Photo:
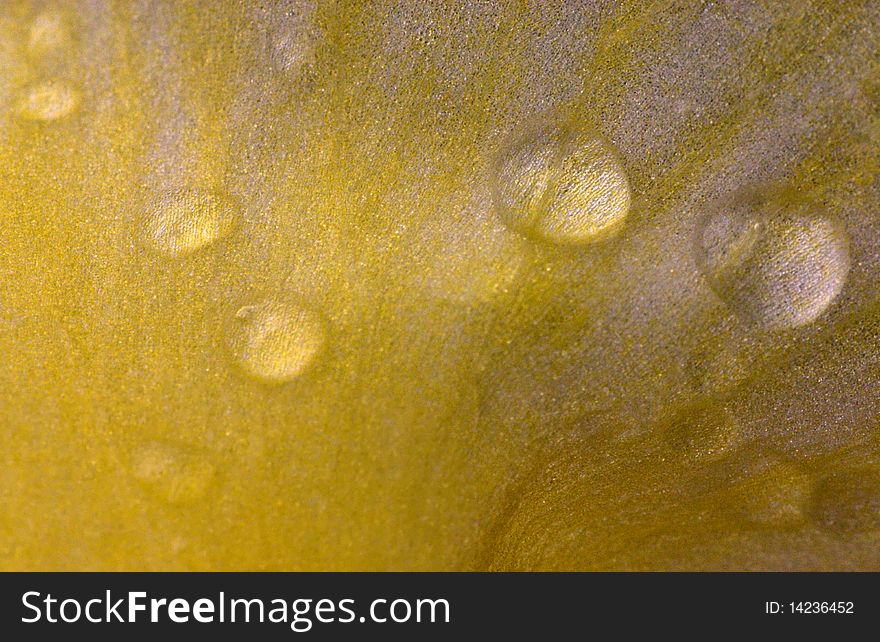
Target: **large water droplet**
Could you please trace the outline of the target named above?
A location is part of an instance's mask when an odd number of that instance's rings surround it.
[[[746,194],[730,198],[711,206],[697,225],[695,249],[697,264],[715,293],[739,316],[759,326],[769,329],[795,328],[813,322],[829,307],[843,288],[850,265],[848,237],[843,225],[829,217],[800,207],[793,210],[764,202],[759,194]]]
[[[325,342],[325,329],[323,320],[317,314],[302,306],[274,301],[269,301],[258,304],[242,307],[236,314],[236,326],[233,331],[232,346],[237,359],[243,368],[250,374],[268,383],[282,383],[293,379],[303,373],[313,361]]]
[[[510,142],[499,155],[495,187],[495,204],[502,218],[513,228],[555,243],[578,244],[593,242],[605,238],[619,230],[628,213],[631,200],[630,187],[619,158],[608,142],[594,134],[553,124],[530,130],[523,136]]]

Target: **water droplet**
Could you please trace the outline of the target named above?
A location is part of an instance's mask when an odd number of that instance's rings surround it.
[[[194,190],[183,190],[171,194],[162,200],[147,216],[145,228],[145,237],[148,244],[158,252],[171,256],[180,256],[187,255],[214,242],[230,233],[235,224],[237,208],[230,198],[222,195]]]
[[[35,56],[39,56],[60,48],[67,44],[71,38],[67,22],[63,13],[51,10],[40,14],[34,20],[29,31],[28,42],[28,51]]]
[[[33,85],[28,89],[18,103],[18,113],[25,119],[37,121],[51,121],[63,118],[77,109],[81,100],[80,92],[64,81],[56,80],[51,80]]]
[[[813,322],[829,307],[843,288],[850,265],[848,237],[842,224],[826,216],[808,211],[785,211],[782,207],[769,205],[755,195],[745,195],[714,205],[698,224],[695,248],[697,263],[715,293],[739,316],[765,329],[796,328]]]
[[[283,72],[294,72],[312,63],[315,57],[316,41],[318,37],[317,28],[315,21],[318,3],[308,0],[290,7],[284,14],[283,19],[271,27],[269,31],[271,59],[275,66]]]
[[[809,497],[810,485],[810,477],[794,466],[786,463],[779,463],[749,479],[741,487],[741,499],[744,505],[744,517],[753,524],[778,529],[800,525],[803,521],[805,506]]]
[[[323,320],[315,313],[302,306],[274,301],[268,301],[259,304],[242,307],[236,314],[236,326],[232,340],[232,347],[240,364],[248,373],[268,383],[281,383],[289,381],[303,373],[313,361],[323,346],[326,334]]]
[[[131,468],[133,476],[149,490],[171,503],[178,504],[194,502],[204,497],[213,482],[215,475],[215,468],[211,463],[202,457],[185,449],[158,442],[152,442],[139,447],[131,456]]]
[[[667,442],[671,447],[691,458],[707,460],[716,459],[728,453],[736,444],[739,434],[736,422],[732,414],[724,407],[712,404],[684,412],[667,427],[664,434]]]
[[[631,201],[630,187],[618,155],[607,142],[596,135],[551,124],[530,132],[510,143],[499,156],[495,188],[495,203],[502,218],[513,228],[555,243],[578,244],[593,242],[605,238],[619,230],[628,213]]]
[[[842,533],[854,533],[872,531],[880,529],[880,472],[870,467],[832,473],[821,480],[816,486],[813,494],[810,513],[815,522],[827,530]]]

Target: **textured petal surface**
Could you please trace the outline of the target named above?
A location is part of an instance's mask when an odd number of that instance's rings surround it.
[[[869,0],[440,2],[299,0],[279,3],[91,0],[76,3],[8,0],[0,17],[0,564],[3,570],[449,569],[880,569],[880,57],[880,4]]]

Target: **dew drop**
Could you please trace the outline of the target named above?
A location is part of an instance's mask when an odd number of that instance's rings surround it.
[[[131,457],[131,470],[133,475],[145,488],[172,504],[183,504],[193,502],[203,498],[213,482],[215,475],[215,468],[211,463],[202,457],[186,450],[165,443],[151,442],[138,448]]]
[[[510,143],[500,154],[495,183],[495,203],[501,217],[514,229],[558,244],[584,244],[604,239],[619,230],[629,211],[631,200],[630,186],[619,157],[608,142],[587,132],[572,131],[556,124],[537,129]]]
[[[59,11],[46,11],[35,18],[29,31],[28,40],[28,50],[32,55],[39,56],[60,48],[67,44],[70,39],[70,34],[65,16]]]
[[[242,307],[235,316],[236,325],[232,339],[232,347],[238,361],[244,370],[253,376],[268,383],[283,383],[294,379],[306,370],[324,345],[326,333],[323,320],[315,313],[302,306],[274,301],[268,301],[259,304]]]
[[[708,214],[698,223],[695,247],[696,262],[714,292],[740,317],[766,329],[790,329],[806,325],[816,320],[832,303],[843,288],[850,265],[848,237],[842,224],[826,216],[806,211],[786,211],[779,207],[766,205],[752,195],[741,199],[736,198],[710,207]]]
[[[80,92],[64,81],[56,80],[51,80],[36,84],[27,89],[17,105],[19,114],[27,120],[40,121],[52,121],[60,119],[74,112],[81,102]]]
[[[237,208],[232,200],[228,197],[218,194],[193,190],[183,190],[167,195],[147,216],[144,233],[146,241],[154,250],[169,256],[182,256],[190,254],[222,238],[231,232],[235,224]]]
[[[842,533],[855,533],[880,530],[880,472],[872,468],[861,468],[847,471],[839,471],[823,478],[816,486],[813,494],[810,513],[815,522],[826,530]]]
[[[318,4],[311,0],[297,4],[284,14],[284,20],[274,25],[269,31],[270,47],[270,56],[273,63],[280,71],[292,73],[314,63],[316,44],[318,36],[315,20]]]
[[[799,525],[804,521],[805,506],[809,497],[810,485],[810,477],[792,465],[785,463],[779,463],[746,482],[742,488],[742,499],[746,520],[754,525],[779,529],[787,528]]]
[[[731,450],[736,444],[739,434],[738,428],[734,417],[726,408],[712,404],[688,411],[677,417],[665,430],[666,442],[674,449],[680,452],[690,459],[709,460],[720,458]]]

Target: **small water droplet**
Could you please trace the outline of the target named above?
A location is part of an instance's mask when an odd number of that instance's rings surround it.
[[[311,0],[307,0],[290,7],[285,13],[282,20],[276,23],[269,29],[270,49],[270,56],[274,65],[282,71],[291,73],[309,65],[314,61],[318,30],[315,21],[317,10],[317,3]]]
[[[664,434],[667,442],[671,447],[692,459],[709,460],[716,459],[728,453],[736,444],[739,434],[738,428],[734,417],[726,408],[714,404],[710,404],[683,413],[674,419],[666,429]]]
[[[28,120],[41,121],[52,121],[60,119],[74,112],[80,104],[81,96],[79,91],[64,81],[58,80],[51,80],[33,85],[25,91],[17,106],[19,115]]]
[[[41,56],[53,50],[60,49],[70,41],[70,32],[65,15],[59,11],[48,10],[37,16],[31,25],[28,37],[28,51],[35,56]]]
[[[216,468],[206,459],[185,449],[159,442],[150,442],[136,449],[131,458],[131,470],[133,475],[144,487],[171,503],[176,504],[190,503],[203,498],[214,480]]]
[[[797,526],[803,522],[806,503],[809,497],[810,479],[808,475],[789,463],[778,463],[745,482],[740,489],[745,511],[744,517],[754,525],[779,529]]]
[[[880,530],[880,471],[872,468],[860,468],[858,469],[835,472],[825,477],[816,485],[812,499],[810,513],[815,522],[827,530],[840,533],[854,533]]]
[[[224,237],[234,228],[237,212],[236,204],[228,197],[220,194],[193,190],[182,190],[166,196],[147,216],[145,227],[145,237],[148,244],[156,251],[171,256],[181,256],[190,254]]]

